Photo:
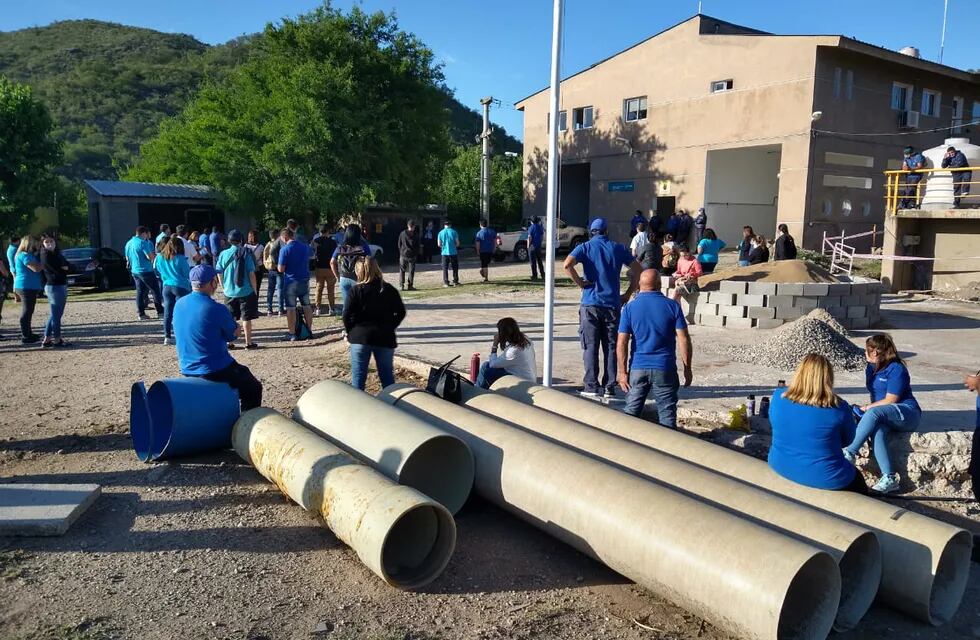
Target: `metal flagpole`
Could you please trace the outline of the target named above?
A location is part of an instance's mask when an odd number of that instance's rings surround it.
[[[948,0],[944,0],[944,11],[942,28],[941,43],[938,62],[941,64],[943,60],[944,47],[945,43],[946,31],[947,24],[948,4]]]
[[[554,304],[556,215],[558,206],[558,172],[560,168],[560,160],[558,152],[561,41],[562,37],[562,18],[563,0],[554,0],[553,13],[553,34],[551,67],[549,152],[548,157],[546,241],[545,288],[543,384],[549,388],[552,384],[553,360]]]

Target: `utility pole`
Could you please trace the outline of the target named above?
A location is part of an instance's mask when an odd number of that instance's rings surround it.
[[[490,173],[491,169],[490,162],[490,137],[493,131],[490,125],[489,114],[490,106],[493,101],[492,96],[481,99],[481,104],[483,107],[483,130],[480,137],[482,141],[480,193],[481,215],[484,220],[486,220],[489,227],[491,182]]]
[[[944,0],[944,7],[942,29],[941,38],[941,42],[938,62],[942,65],[943,58],[946,34],[947,21],[948,9],[948,0]]]
[[[552,384],[553,365],[554,301],[555,253],[558,201],[558,175],[560,168],[558,141],[560,94],[560,72],[563,6],[563,0],[553,0],[553,27],[551,56],[550,111],[550,121],[547,184],[546,253],[545,272],[543,384],[549,388]]]

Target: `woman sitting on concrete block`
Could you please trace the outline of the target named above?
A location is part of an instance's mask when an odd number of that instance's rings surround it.
[[[860,408],[861,416],[853,442],[844,449],[844,456],[854,462],[863,443],[873,439],[872,446],[874,456],[882,475],[872,490],[882,493],[892,493],[898,490],[900,485],[899,473],[893,471],[887,447],[887,434],[893,431],[904,432],[913,432],[919,427],[922,411],[912,393],[909,372],[889,334],[875,334],[866,340],[866,384],[872,402]]]
[[[867,494],[867,487],[861,475],[842,453],[841,446],[851,442],[855,432],[855,425],[850,406],[833,392],[834,374],[830,362],[822,355],[811,353],[802,360],[789,386],[774,390],[769,414],[772,428],[772,442],[768,459],[770,467],[780,475],[799,484],[820,489],[854,491]]]

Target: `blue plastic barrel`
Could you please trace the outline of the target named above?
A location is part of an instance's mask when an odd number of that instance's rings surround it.
[[[140,381],[133,384],[131,388],[130,429],[134,449],[140,461],[147,462],[151,459],[151,434],[152,426],[147,401],[147,394],[144,383]]]
[[[232,427],[240,415],[240,404],[238,393],[227,384],[212,382],[197,378],[176,378],[157,381],[151,386],[146,396],[148,411],[152,421],[150,444],[150,459],[157,460],[205,453],[230,447]]]

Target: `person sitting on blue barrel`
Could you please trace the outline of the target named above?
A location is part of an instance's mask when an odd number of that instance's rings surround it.
[[[248,368],[235,361],[228,351],[228,344],[240,336],[241,328],[227,307],[211,299],[218,286],[217,272],[211,265],[201,264],[190,270],[192,293],[181,298],[176,303],[174,309],[173,327],[180,370],[183,375],[226,384],[238,391],[242,412],[262,405],[262,385]]]

